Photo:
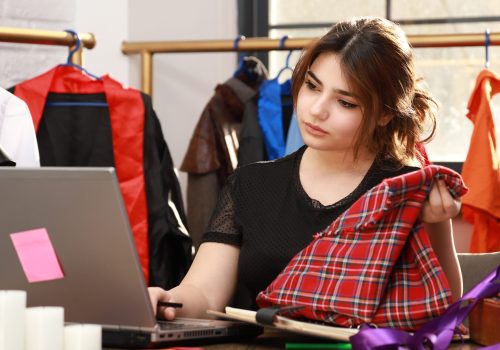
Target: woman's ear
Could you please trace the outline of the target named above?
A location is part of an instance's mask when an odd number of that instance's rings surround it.
[[[381,118],[377,121],[378,126],[385,126],[390,122],[393,117],[391,114],[385,114],[381,116]]]

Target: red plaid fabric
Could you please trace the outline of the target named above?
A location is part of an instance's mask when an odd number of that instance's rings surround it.
[[[468,192],[459,174],[447,168],[431,165],[420,170],[386,180],[370,190],[322,232],[316,234],[312,242],[294,257],[287,266],[268,287],[257,296],[257,302],[260,307],[279,306],[303,306],[294,316],[350,327],[366,323],[408,330],[412,330],[444,312],[451,300],[451,295],[446,278],[432,249],[427,235],[419,218],[421,208],[435,180],[443,179],[452,195],[457,198]]]

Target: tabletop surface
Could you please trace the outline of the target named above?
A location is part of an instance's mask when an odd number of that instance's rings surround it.
[[[162,349],[187,349],[191,348],[195,349],[218,350],[222,349],[241,350],[266,350],[289,349],[299,349],[301,344],[303,349],[309,348],[304,344],[315,344],[308,349],[313,349],[317,350],[324,349],[335,349],[335,347],[331,346],[332,342],[326,341],[319,338],[307,337],[304,336],[266,328],[263,334],[255,338],[250,339],[230,341],[222,343],[210,344],[205,343],[201,344],[193,344],[173,346],[166,346]],[[453,342],[448,349],[457,350],[473,350],[479,348],[480,345],[468,341],[464,342]],[[341,350],[345,349],[340,346],[336,349]],[[323,347],[317,346],[320,344],[326,345]]]

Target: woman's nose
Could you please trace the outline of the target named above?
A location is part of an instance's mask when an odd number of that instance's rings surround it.
[[[328,117],[329,113],[327,106],[326,100],[320,97],[311,105],[310,112],[313,116],[321,119],[325,119]]]

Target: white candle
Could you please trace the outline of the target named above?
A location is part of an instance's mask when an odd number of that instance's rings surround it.
[[[64,346],[64,309],[61,307],[34,307],[26,309],[26,350],[63,350]]]
[[[26,292],[19,290],[5,290],[0,292],[0,349],[19,350],[24,350],[25,332],[25,321],[26,299]]]
[[[72,324],[64,327],[64,350],[102,350],[102,331],[101,326],[97,325],[89,324]]]

